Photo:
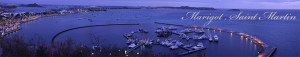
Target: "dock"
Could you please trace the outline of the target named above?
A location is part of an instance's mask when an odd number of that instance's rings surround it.
[[[272,46],[266,46],[268,47],[264,47],[264,52],[260,53],[257,57],[271,57],[272,55],[273,54],[274,54],[277,48]]]
[[[192,50],[178,54],[178,55],[182,56],[180,55],[184,55],[196,52],[196,51],[200,51],[201,50],[205,48],[202,48],[202,49],[196,50]]]
[[[180,48],[191,51],[192,49],[181,46],[179,46]]]
[[[139,47],[143,45],[145,43],[140,43],[138,44],[134,47],[127,50],[125,51],[127,51],[126,54],[127,54]]]

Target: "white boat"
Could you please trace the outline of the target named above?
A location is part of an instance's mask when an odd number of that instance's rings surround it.
[[[201,36],[197,39],[203,39],[207,37],[204,35]]]
[[[177,49],[179,47],[176,45],[174,45],[169,48],[173,49]]]
[[[157,30],[154,32],[158,33],[163,31],[162,30]]]
[[[217,39],[219,39],[217,35],[214,35],[214,40],[217,41],[219,40]]]
[[[136,46],[134,43],[133,43],[131,44],[127,47],[132,48]]]
[[[204,33],[203,31],[199,30],[195,30],[194,32],[199,34]]]
[[[130,38],[128,41],[127,39],[127,44],[131,44],[133,42]]]
[[[100,46],[92,46],[92,49],[94,50],[98,49],[96,50],[100,49]]]
[[[181,42],[176,42],[175,45],[180,46],[184,44]]]
[[[192,45],[184,45],[183,47],[187,48],[192,47]]]
[[[201,37],[197,36],[194,36],[191,38],[195,39],[199,39]]]
[[[125,37],[132,37],[134,35],[131,33],[127,33],[129,34],[124,34]]]
[[[213,39],[211,35],[209,35],[209,41],[213,41]]]
[[[173,30],[177,30],[177,27],[171,26],[169,27],[168,28],[168,29]]]
[[[173,43],[169,42],[166,43],[167,46],[170,46],[175,45]]]
[[[187,36],[186,39],[187,40],[189,40],[191,38]]]
[[[209,41],[213,41],[213,39],[211,38],[209,38]]]
[[[162,45],[166,45],[166,41],[162,41],[161,44]]]
[[[203,43],[198,43],[196,46],[192,47],[192,49],[197,50],[203,49],[204,47]]]
[[[180,36],[179,37],[184,39],[189,37],[185,34],[180,34]]]
[[[145,45],[152,45],[153,42],[149,41],[147,41],[146,40]]]
[[[189,33],[193,31],[192,29],[185,29],[183,30],[179,31],[182,33]]]

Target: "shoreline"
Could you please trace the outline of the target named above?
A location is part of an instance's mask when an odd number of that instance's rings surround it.
[[[3,37],[9,34],[17,31],[21,29],[20,26],[21,24],[32,21],[36,20],[43,17],[50,16],[54,16],[52,15],[56,16],[58,14],[54,14],[50,15],[46,15],[42,16],[44,15],[36,16],[31,16],[21,20],[18,20],[20,21],[16,20],[8,20],[11,21],[16,21],[18,22],[16,22],[13,24],[7,24],[12,26],[14,27],[4,28],[1,34],[0,39],[1,39],[5,38]],[[5,20],[4,22],[6,22]],[[2,28],[3,28],[3,27],[2,26]]]
[[[16,18],[18,19],[13,19],[1,21],[0,25],[1,24],[0,28],[2,29],[0,32],[1,32],[0,39],[2,39],[7,35],[11,33],[15,32],[21,29],[20,26],[21,24],[31,21],[38,20],[40,18],[44,17],[53,16],[64,15],[77,13],[90,12],[97,12],[95,11],[84,10],[84,8],[80,8],[83,10],[77,10],[79,11],[73,10],[66,10],[63,12],[59,12],[47,11],[40,13],[33,13],[35,14],[30,13],[29,12],[28,17],[22,17],[20,18],[14,17],[12,18]],[[23,13],[18,13],[21,14]],[[26,14],[24,15],[26,16]]]

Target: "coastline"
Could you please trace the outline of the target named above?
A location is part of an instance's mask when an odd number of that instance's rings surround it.
[[[52,13],[51,11],[46,11],[47,14],[46,15],[44,11],[42,14],[38,14],[31,16],[23,18],[23,17],[21,18],[9,20],[2,21],[1,24],[2,25],[0,28],[2,28],[2,30],[0,32],[1,32],[0,39],[2,39],[7,35],[11,33],[15,32],[21,29],[20,26],[22,24],[27,22],[36,20],[43,17],[52,16],[63,15],[76,13],[89,12],[93,12],[95,11],[91,11],[85,10],[87,11],[81,10],[82,11],[74,12],[68,12],[54,13],[56,12]],[[77,11],[75,10],[69,10],[72,11]],[[14,18],[16,18],[15,16]]]

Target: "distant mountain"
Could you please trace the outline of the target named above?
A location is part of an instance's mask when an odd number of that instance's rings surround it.
[[[17,6],[13,4],[0,3],[0,8],[8,8],[9,9],[13,8],[17,8]]]
[[[175,7],[170,7],[167,6],[163,7],[156,7],[159,8],[163,8],[176,9],[190,9],[203,10],[215,10],[215,8],[207,7],[191,7],[187,6]]]

